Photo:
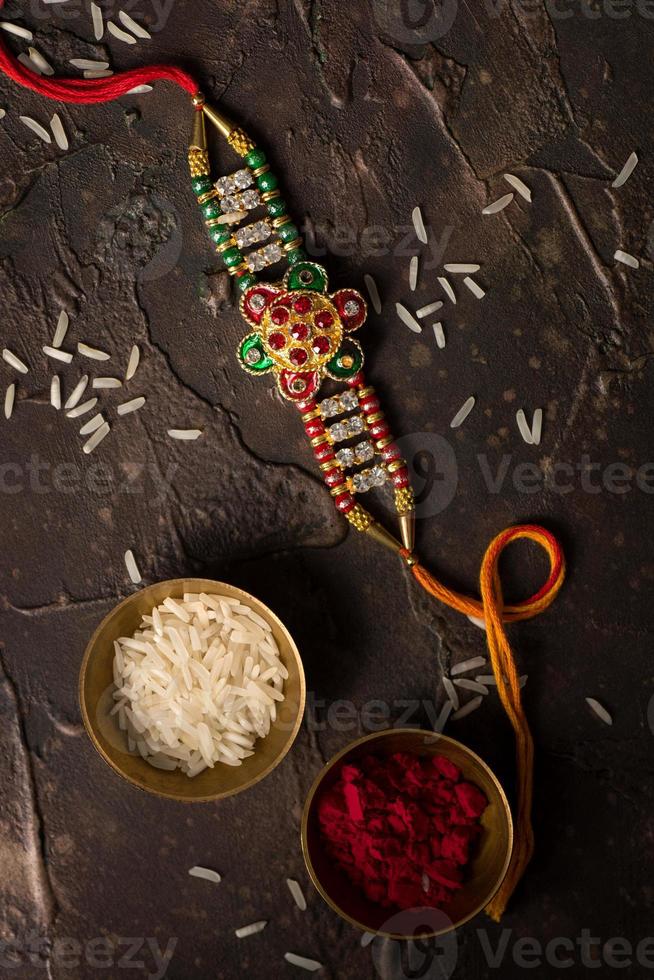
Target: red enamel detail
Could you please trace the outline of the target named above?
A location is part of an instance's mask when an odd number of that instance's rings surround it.
[[[391,474],[391,480],[395,488],[403,488],[409,486],[409,478],[407,468],[402,467]]]
[[[263,284],[258,284],[249,288],[243,295],[243,314],[250,323],[257,325],[261,323],[264,313],[273,301],[280,293],[276,287]],[[265,303],[261,309],[253,309],[251,305],[251,300],[255,295],[259,295],[263,296]]]
[[[311,439],[325,433],[325,427],[323,423],[320,419],[313,419],[305,423],[305,430]]]
[[[315,315],[314,322],[319,329],[327,329],[333,325],[334,318],[329,310],[322,310]]]
[[[284,334],[280,332],[272,332],[268,337],[268,343],[270,347],[274,350],[280,350],[285,347],[287,342],[286,338]]]
[[[372,414],[380,410],[380,400],[374,395],[370,395],[361,400],[360,401],[360,408],[367,414]]]
[[[381,420],[368,426],[370,433],[374,439],[384,438],[390,435],[390,429],[388,424],[385,420]]]
[[[312,411],[317,407],[316,402],[312,399],[308,399],[298,403],[297,404],[298,409],[303,413],[310,411]]]
[[[343,473],[340,469],[336,468],[324,473],[324,479],[326,484],[330,487],[335,487],[345,483],[345,478]]]
[[[280,326],[286,323],[289,317],[289,311],[284,306],[278,305],[271,311],[271,319],[274,324]]]
[[[309,397],[315,393],[319,385],[319,377],[317,372],[298,372],[287,370],[283,370],[279,376],[279,383],[280,387],[287,396],[294,401],[300,401],[305,402]],[[302,385],[302,390],[296,390],[295,385]]]
[[[352,388],[361,387],[365,385],[365,381],[364,376],[362,370],[353,377],[346,382],[347,385]]]
[[[294,339],[301,341],[306,340],[309,334],[309,330],[308,326],[304,323],[300,322],[301,323],[294,323],[291,328],[290,332]]]
[[[352,510],[355,505],[354,497],[349,492],[345,492],[335,497],[335,505],[338,511],[345,514]]]
[[[319,462],[326,462],[335,458],[334,449],[330,443],[324,443],[314,448],[314,455]]]
[[[401,458],[401,453],[399,448],[396,443],[391,443],[382,449],[381,453],[382,457],[385,462],[390,462]]]
[[[299,296],[292,305],[296,313],[303,315],[309,312],[312,306],[311,299],[307,296]]]
[[[289,354],[289,358],[292,363],[299,367],[303,365],[306,361],[308,357],[307,353],[304,349],[300,348],[292,348]]]
[[[313,340],[312,347],[313,351],[317,354],[324,354],[328,352],[330,348],[330,342],[328,338],[324,336],[318,336]]]
[[[333,294],[332,300],[338,311],[343,324],[344,328],[349,331],[357,329],[365,321],[366,315],[366,311],[365,302],[362,296],[356,290],[350,289],[342,289]],[[345,306],[350,301],[355,301],[358,305],[358,309],[356,313],[348,316],[345,312]]]

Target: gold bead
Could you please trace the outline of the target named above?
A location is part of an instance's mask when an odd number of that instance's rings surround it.
[[[287,243],[282,244],[285,251],[289,252],[301,246],[302,244],[302,240],[299,236],[293,240]]]
[[[376,441],[376,446],[378,450],[380,450],[391,444],[394,440],[394,436],[390,435],[377,440]]]
[[[234,238],[230,237],[226,242],[222,243],[216,245],[216,252],[220,254],[230,248],[234,247],[238,247],[236,242]]]
[[[252,169],[252,173],[255,178],[265,173],[270,171],[270,165],[267,163],[253,170]]]
[[[370,527],[373,522],[373,519],[369,513],[359,504],[355,504],[355,506],[345,515],[347,519],[357,531],[364,532]]]
[[[272,225],[276,230],[284,225],[292,222],[292,218],[288,215],[283,215],[272,220]]]
[[[306,423],[312,420],[321,416],[321,411],[317,406],[316,408],[305,413],[301,415],[302,421]]]
[[[387,469],[390,474],[406,466],[406,462],[402,459],[398,459],[387,464]]]
[[[192,98],[192,103],[195,107],[199,109],[201,107],[205,104],[205,97],[202,92],[198,91]]]
[[[218,197],[218,193],[215,189],[211,189],[198,197],[197,201],[199,205],[202,205],[213,199]]]
[[[255,145],[252,141],[242,129],[236,128],[230,132],[227,138],[228,143],[235,151],[239,156],[245,156],[250,150],[254,149]]]
[[[279,189],[276,189],[271,191],[265,192],[261,194],[261,198],[264,203],[279,197],[281,193]]]
[[[246,263],[242,262],[236,266],[228,268],[229,275],[237,275],[245,272],[249,272],[250,270]]]
[[[357,394],[360,399],[363,399],[370,396],[375,394],[375,389],[371,386],[364,387],[357,388]]]
[[[316,448],[321,445],[332,442],[327,433],[325,433],[315,437],[310,440],[312,447]]]
[[[395,489],[394,495],[395,505],[398,515],[402,515],[412,513],[415,508],[414,495],[413,490],[409,487]]]

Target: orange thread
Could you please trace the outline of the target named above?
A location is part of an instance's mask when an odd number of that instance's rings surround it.
[[[481,601],[450,590],[435,578],[418,562],[411,566],[411,572],[423,588],[445,604],[467,616],[476,617],[485,621],[488,648],[500,698],[515,733],[517,774],[517,802],[515,843],[508,870],[500,888],[486,909],[492,919],[499,921],[533,854],[534,838],[531,817],[533,794],[533,740],[523,708],[518,674],[504,624],[532,618],[548,608],[558,593],[565,578],[565,561],[560,545],[553,535],[538,525],[520,525],[506,530],[495,537],[485,552],[481,567],[480,582]],[[544,585],[531,598],[515,604],[504,604],[499,571],[499,559],[506,546],[517,539],[527,539],[536,542],[546,551],[550,564],[550,574]],[[412,556],[404,549],[400,553],[406,559]]]

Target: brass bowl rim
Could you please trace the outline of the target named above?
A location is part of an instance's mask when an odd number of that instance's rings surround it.
[[[84,727],[94,747],[107,765],[126,782],[144,792],[165,799],[187,804],[206,803],[228,798],[251,788],[265,778],[282,762],[295,742],[303,720],[306,703],[306,678],[302,659],[295,641],[287,628],[279,618],[264,602],[248,592],[228,583],[210,579],[185,577],[157,582],[137,590],[123,599],[106,614],[94,631],[87,644],[80,669],[78,685],[78,696]],[[297,716],[283,750],[266,768],[246,782],[234,788],[199,797],[189,797],[165,792],[143,784],[122,770],[105,751],[97,738],[89,715],[84,692],[86,675],[94,647],[105,627],[107,620],[138,596],[147,595],[149,591],[162,586],[174,587],[184,584],[188,585],[202,582],[211,582],[214,586],[229,589],[232,595],[256,602],[265,610],[265,615],[277,624],[288,639],[290,651],[297,666],[299,679],[300,693]]]
[[[463,743],[451,737],[428,729],[408,728],[387,728],[379,732],[370,733],[355,740],[344,747],[325,764],[316,777],[310,789],[304,805],[301,824],[301,845],[306,868],[314,885],[323,899],[340,917],[361,930],[381,937],[399,940],[410,940],[418,938],[436,938],[454,931],[474,918],[487,906],[499,889],[506,875],[513,850],[514,840],[513,819],[508,799],[498,778],[488,764],[476,753]],[[369,741],[382,740],[386,737],[399,734],[432,735],[437,739],[457,746],[473,759],[486,771],[497,791],[503,806],[507,819],[508,840],[507,853],[495,887],[471,912],[448,927],[436,931],[407,935],[379,930],[373,930],[344,911],[330,896],[323,887],[311,860],[308,842],[308,827],[309,813],[316,794],[325,776],[348,753]]]

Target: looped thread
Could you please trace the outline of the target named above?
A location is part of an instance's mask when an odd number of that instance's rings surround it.
[[[424,589],[445,604],[467,616],[483,619],[491,662],[500,698],[515,733],[516,745],[517,785],[516,831],[513,851],[507,873],[498,891],[486,908],[490,917],[498,923],[533,854],[534,839],[531,815],[533,796],[533,741],[522,703],[519,678],[511,648],[503,624],[532,618],[549,607],[561,588],[565,575],[565,560],[559,543],[551,533],[537,525],[520,525],[506,530],[495,537],[484,554],[480,574],[481,601],[450,590],[433,576],[418,562],[410,566],[411,573]],[[550,564],[550,573],[544,585],[529,599],[513,604],[504,604],[499,571],[499,558],[508,544],[519,539],[528,539],[540,545],[547,553]],[[412,556],[405,548],[400,553],[405,560]]]

